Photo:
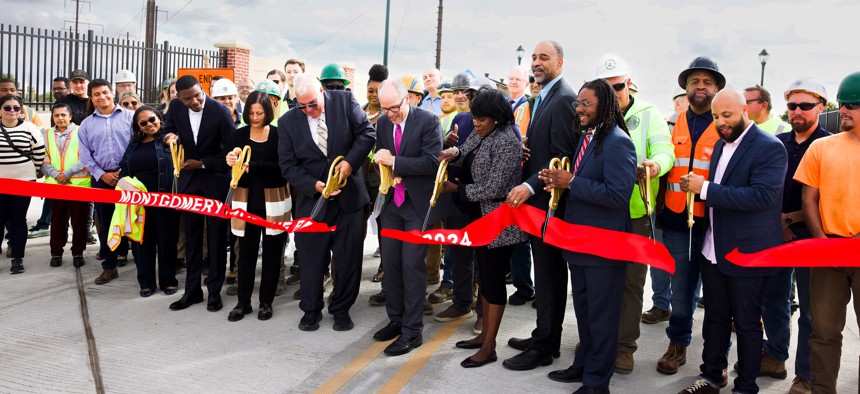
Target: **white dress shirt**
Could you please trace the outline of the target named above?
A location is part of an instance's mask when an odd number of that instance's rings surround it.
[[[719,160],[716,167],[714,177],[714,183],[720,184],[724,175],[725,170],[732,157],[740,144],[750,129],[754,122],[750,122],[750,124],[738,138],[733,143],[725,143]],[[715,245],[713,231],[713,207],[709,207],[709,220],[702,248],[702,254],[713,264],[717,264],[717,260],[715,254]],[[707,193],[710,182],[704,181],[700,195],[701,200],[707,200]]]
[[[313,141],[315,145],[319,146],[319,139],[320,137],[317,131],[318,124],[321,119],[324,123],[326,121],[325,116],[325,112],[323,111],[318,118],[312,118],[314,117],[307,116],[309,128],[310,128],[310,133]],[[330,128],[329,131],[330,133]]]
[[[203,108],[201,105],[201,109],[199,112],[195,112],[188,108],[189,120],[195,144],[197,144],[198,140],[198,136],[202,119],[203,112]],[[205,99],[204,104],[205,106]]]

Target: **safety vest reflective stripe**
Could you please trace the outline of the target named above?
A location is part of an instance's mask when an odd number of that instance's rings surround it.
[[[685,114],[680,115],[672,132],[672,139],[675,146],[675,166],[669,171],[667,181],[668,186],[665,196],[665,204],[667,208],[676,213],[683,213],[686,207],[686,193],[680,190],[680,177],[692,171],[708,180],[711,157],[714,146],[719,136],[712,121],[697,141],[693,144]],[[695,201],[694,206],[694,216],[704,217],[705,211],[704,201]]]
[[[641,163],[645,159],[647,158],[648,148],[648,134],[650,122],[650,111],[644,111],[640,120],[640,134],[641,142],[640,147],[642,148],[638,150],[637,159],[637,163]]]
[[[776,134],[779,134],[785,132],[787,128],[785,124],[783,123],[782,122],[778,128],[777,127]]]

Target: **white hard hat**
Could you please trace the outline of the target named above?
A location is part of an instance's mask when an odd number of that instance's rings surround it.
[[[615,77],[627,75],[630,73],[628,65],[620,56],[611,53],[607,53],[598,60],[595,73],[597,78],[605,79]]]
[[[129,70],[123,69],[118,72],[114,77],[114,84],[118,83],[131,82],[136,83],[136,78],[134,74]]]
[[[225,96],[238,95],[238,92],[235,84],[230,80],[226,78],[223,78],[218,80],[212,85],[211,89],[211,93],[212,97],[221,97]]]
[[[674,94],[672,97],[673,100],[677,99],[677,98],[682,96],[686,96],[686,90],[679,87],[678,86],[675,90]]]
[[[784,93],[785,100],[788,100],[791,94],[795,92],[806,92],[820,97],[824,100],[825,104],[828,100],[828,95],[825,86],[817,80],[810,78],[801,78],[791,83]]]

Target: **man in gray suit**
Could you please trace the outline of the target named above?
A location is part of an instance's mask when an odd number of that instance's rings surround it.
[[[381,214],[381,228],[409,231],[420,229],[433,191],[439,156],[442,146],[438,117],[434,113],[411,106],[405,99],[408,91],[400,79],[392,79],[382,83],[378,90],[380,104],[383,115],[377,123],[377,151],[374,157],[376,162],[392,168],[396,183]],[[422,344],[423,308],[426,283],[426,268],[424,260],[428,246],[406,243],[389,238],[382,238],[382,263],[385,268],[386,308],[391,323],[374,334],[374,339],[384,341],[400,337],[385,349],[385,353],[392,356],[405,354]],[[435,209],[428,223],[435,223],[442,219],[443,209]]]

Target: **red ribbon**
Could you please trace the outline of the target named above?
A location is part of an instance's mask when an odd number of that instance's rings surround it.
[[[299,232],[330,232],[336,229],[323,223],[319,223],[307,218],[283,222],[270,222],[260,217],[241,209],[233,209],[219,201],[192,195],[152,192],[124,191],[42,183],[0,178],[0,188],[3,194],[37,197],[75,201],[109,203],[131,204],[164,208],[169,208],[223,218],[236,218],[263,227],[275,229],[290,233]]]
[[[557,218],[550,218],[544,239],[546,243],[569,251],[593,255],[615,260],[636,262],[674,273],[674,261],[665,246],[651,239],[634,234],[569,223]],[[540,237],[546,211],[527,205],[522,205],[516,209],[505,204],[460,230],[429,230],[425,232],[414,230],[406,232],[398,230],[382,229],[382,236],[418,244],[444,244],[462,246],[484,246],[492,242],[507,226],[516,226],[527,233]]]
[[[737,265],[744,267],[766,268],[801,267],[860,267],[860,239],[854,238],[817,238],[794,241],[780,246],[749,254],[742,253],[735,249],[727,255],[726,259]]]

